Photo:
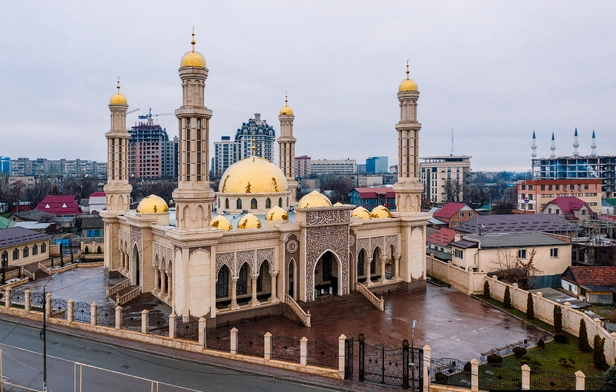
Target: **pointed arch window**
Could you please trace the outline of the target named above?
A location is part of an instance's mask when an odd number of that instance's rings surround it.
[[[229,200],[227,197],[225,200],[225,209],[229,209]]]
[[[239,197],[236,201],[236,208],[238,209],[242,209],[242,201]]]
[[[32,255],[37,255],[38,253],[38,247],[35,243],[32,247]]]
[[[271,208],[271,199],[269,198],[267,198],[265,202],[265,208],[267,209]]]
[[[14,248],[13,253],[12,259],[15,260],[19,259],[19,250]]]
[[[23,254],[24,259],[25,257],[29,257],[29,249],[26,245],[26,247],[24,247],[22,252]]]
[[[376,265],[378,258],[379,252],[378,254],[378,249],[375,249],[372,260],[370,264],[370,274],[375,274],[376,272]]]
[[[41,246],[41,253],[45,253],[46,251],[46,243],[42,243]]]
[[[222,266],[218,274],[218,278],[216,284],[216,298],[223,298],[228,297],[229,277],[229,270],[227,266]]]
[[[241,268],[240,270],[238,279],[237,284],[237,295],[240,295],[247,294],[247,268],[248,268],[247,264],[244,264]]]
[[[280,197],[278,201],[278,206],[282,208],[282,198]]]
[[[255,210],[259,207],[256,206],[258,206],[256,198],[252,198],[251,203],[251,209]]]
[[[361,250],[358,256],[357,274],[358,276],[362,276],[365,275],[365,254],[364,250]]]
[[[8,253],[9,252],[5,251],[2,253],[1,260],[1,267],[4,268],[8,268]]]

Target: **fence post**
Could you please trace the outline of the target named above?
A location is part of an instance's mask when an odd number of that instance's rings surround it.
[[[431,348],[428,344],[423,347],[424,354],[423,355],[424,362],[423,365],[423,392],[430,392],[431,376],[430,372],[431,362]]]
[[[581,371],[577,371],[576,373],[575,371],[576,381],[576,387],[575,389],[579,391],[581,390],[585,390],[585,374]]]
[[[115,329],[121,329],[122,319],[122,308],[119,304],[115,309]]]
[[[141,325],[141,332],[147,335],[149,323],[149,311],[146,309],[145,309],[140,313],[142,314]]]
[[[359,356],[359,382],[364,382],[365,378],[364,363],[365,341],[365,337],[364,334],[359,334],[358,340]]]
[[[306,337],[302,337],[300,340],[300,365],[302,366],[306,366],[307,362],[307,343],[308,339]]]
[[[341,374],[344,374],[345,368],[345,345],[346,339],[347,337],[343,334],[341,334],[338,339],[339,341],[339,348],[338,346],[339,353],[339,362],[338,369]]]
[[[569,332],[576,336],[578,335],[578,326],[576,325],[570,326],[570,314],[571,306],[570,302],[566,302],[563,304],[562,315],[562,320],[563,330],[565,331],[569,330]]]
[[[9,287],[5,288],[5,306],[6,308],[10,308],[11,306],[11,288],[7,288]]]
[[[233,355],[237,354],[237,335],[238,329],[234,327],[230,331],[230,353]]]
[[[207,328],[206,320],[204,317],[200,317],[198,321],[199,331],[198,338],[199,336],[199,343],[201,347],[205,347],[206,343],[206,326]]]
[[[477,359],[473,358],[470,363],[471,363],[471,391],[478,391],[479,389],[479,380],[478,375],[479,367],[479,363]]]
[[[74,321],[74,300],[70,299],[67,302],[67,321],[70,323]]]
[[[169,319],[169,337],[170,339],[174,339],[175,337],[175,329],[176,325],[175,320],[177,316],[174,312],[170,314]]]
[[[98,306],[96,302],[94,302],[91,304],[90,315],[90,324],[93,325],[97,325],[97,320]]]
[[[402,345],[402,385],[404,389],[409,389],[409,365],[414,367],[416,365],[413,363],[411,364],[409,360],[409,343],[407,339],[404,339]]]
[[[522,378],[522,384],[521,389],[524,390],[530,390],[530,370],[531,370],[529,366],[525,364],[521,366]]]
[[[51,318],[52,310],[52,293],[48,293],[50,292],[46,293],[46,298],[44,299],[46,303],[45,304],[45,310],[46,316],[48,319]]]
[[[264,336],[264,359],[268,362],[271,358],[272,343],[271,340],[272,334],[268,331]]]
[[[24,298],[24,308],[26,312],[29,312],[31,307],[31,291],[30,289],[26,289],[24,293],[25,297]]]

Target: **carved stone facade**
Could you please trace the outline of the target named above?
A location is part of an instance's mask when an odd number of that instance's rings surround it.
[[[349,272],[348,259],[349,249],[348,244],[349,228],[345,225],[310,227],[306,229],[306,298],[309,300],[314,300],[314,273],[315,267],[320,257],[327,251],[331,251],[338,260],[338,264],[341,282],[341,291],[340,295],[345,295],[349,293]]]

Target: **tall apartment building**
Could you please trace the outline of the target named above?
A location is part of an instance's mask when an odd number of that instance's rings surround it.
[[[28,158],[17,158],[19,159],[10,161],[10,176],[22,176],[79,177],[87,175],[97,178],[105,178],[107,171],[107,163],[88,160],[83,160],[79,159],[73,160],[62,159],[56,160],[48,160],[44,158],[37,158],[35,161]]]
[[[326,174],[354,174],[357,172],[355,159],[337,160],[320,159],[318,160],[311,160],[311,174],[315,174],[319,175]]]
[[[153,123],[152,117],[150,115],[147,122],[140,122],[129,130],[130,137],[129,142],[129,176],[136,178],[150,179],[163,178],[173,178],[177,176],[177,137],[170,141],[166,130],[159,125]]]
[[[213,167],[213,177],[220,178],[226,169],[231,165],[239,160],[239,143],[231,140],[230,136],[222,136],[220,142],[214,142],[214,153],[212,169]]]
[[[305,178],[310,176],[312,172],[311,171],[311,157],[304,155],[295,157],[295,176],[301,178]]]
[[[366,159],[366,173],[368,174],[387,173],[389,168],[388,161],[388,156],[378,156],[376,157],[371,157]]]
[[[274,158],[274,147],[276,139],[273,126],[267,124],[266,120],[261,120],[261,113],[255,113],[255,117],[249,119],[247,123],[243,123],[241,128],[236,131],[235,140],[239,145],[239,160],[253,156],[252,147],[255,146],[255,155],[266,159],[273,162]]]
[[[10,172],[10,161],[11,163],[10,157],[8,157],[0,156],[0,173],[4,173],[9,174]]]
[[[458,193],[458,200],[462,201],[464,197],[463,192],[465,183],[470,173],[470,164],[471,156],[453,156],[435,156],[419,158],[423,161],[419,163],[420,173],[420,179],[424,186],[424,197],[433,203],[438,204],[442,204],[447,201],[447,189],[448,185]]]
[[[517,207],[520,213],[541,213],[544,207],[552,200],[559,197],[576,197],[587,203],[595,212],[600,212],[601,204],[601,185],[602,181],[599,179],[582,179],[548,180],[543,180],[537,179],[520,181],[516,183],[518,195]]]

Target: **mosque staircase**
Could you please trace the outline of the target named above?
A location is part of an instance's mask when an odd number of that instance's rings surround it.
[[[363,295],[357,291],[353,291],[350,295],[340,296],[334,295],[322,296],[311,302],[298,302],[302,309],[311,314],[311,324],[314,325],[326,321],[336,320],[354,317],[360,314],[367,315],[372,313],[377,314],[381,312]]]

